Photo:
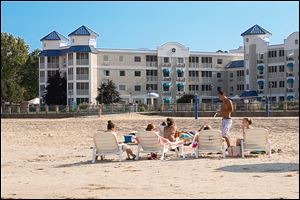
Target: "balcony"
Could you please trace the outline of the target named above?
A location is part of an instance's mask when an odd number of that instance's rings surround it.
[[[89,80],[89,74],[77,74],[76,77],[77,80]]]
[[[264,75],[257,75],[257,79],[264,79]]]
[[[292,57],[286,57],[286,61],[294,61],[294,58]]]
[[[176,67],[185,67],[185,64],[183,63],[177,63]]]
[[[202,63],[201,66],[203,68],[212,68],[212,63]]]
[[[157,76],[147,76],[146,78],[147,82],[156,81],[158,80]]]
[[[171,67],[171,63],[163,63],[162,66],[165,67]]]
[[[163,91],[163,95],[170,96],[171,96],[171,92],[169,90],[167,91]]]
[[[68,74],[68,80],[73,80],[73,74]]]
[[[45,67],[45,63],[40,63],[40,69],[44,69]]]
[[[241,81],[239,82],[244,81],[244,76],[237,76],[237,81]]]
[[[158,63],[157,62],[147,61],[146,64],[147,67],[157,67],[158,65]]]
[[[162,81],[171,81],[171,77],[162,77]]]
[[[48,63],[47,66],[47,68],[59,68],[59,63]]]
[[[212,77],[202,77],[201,79],[203,83],[211,83],[212,81]]]
[[[189,63],[189,68],[199,68],[200,66],[200,64],[198,63]]]
[[[40,77],[40,82],[44,83],[45,81],[45,77]]]
[[[76,93],[78,95],[89,95],[89,90],[77,90]]]
[[[257,64],[264,64],[264,60],[257,60]]]
[[[77,59],[76,62],[77,65],[89,65],[89,59]]]
[[[184,82],[185,80],[185,78],[183,77],[177,77],[176,81]]]
[[[286,75],[288,77],[294,77],[294,76],[293,72],[287,72]]]
[[[263,94],[264,92],[264,90],[262,89],[260,89],[258,90],[257,91],[258,94]]]
[[[290,92],[294,92],[294,89],[292,88],[287,88],[287,90],[285,91]]]
[[[191,81],[199,82],[200,80],[200,78],[198,77],[189,77],[188,80]]]

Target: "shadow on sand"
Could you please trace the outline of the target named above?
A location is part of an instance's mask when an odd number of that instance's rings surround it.
[[[222,167],[215,170],[230,172],[241,173],[260,173],[258,172],[265,173],[275,173],[290,172],[299,171],[299,163],[264,163],[260,164],[253,164],[237,165],[233,165]]]

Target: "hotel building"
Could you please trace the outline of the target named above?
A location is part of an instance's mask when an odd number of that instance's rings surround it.
[[[295,99],[299,99],[299,89],[298,78],[299,65],[298,61],[299,49],[298,41],[300,36],[298,32],[293,33],[284,40],[284,44],[276,45],[268,45],[268,39],[271,34],[256,24],[242,34],[244,43],[243,47],[233,50],[212,52],[190,51],[188,47],[176,42],[169,42],[159,46],[156,50],[140,49],[109,49],[96,47],[96,40],[99,35],[84,25],[69,34],[67,38],[55,31],[52,32],[41,39],[43,49],[40,54],[39,61],[39,67],[40,75],[39,79],[40,89],[39,95],[43,103],[42,95],[44,95],[48,77],[59,71],[67,80],[67,96],[69,106],[73,100],[78,104],[85,102],[90,103],[96,103],[97,89],[103,81],[111,80],[115,83],[124,103],[134,102],[145,103],[150,103],[149,92],[159,93],[159,98],[154,99],[154,105],[173,103],[184,94],[198,94],[204,102],[208,102],[217,97],[217,89],[223,89],[228,96],[267,96],[271,95],[274,100],[279,101]],[[268,84],[273,87],[268,89]]]

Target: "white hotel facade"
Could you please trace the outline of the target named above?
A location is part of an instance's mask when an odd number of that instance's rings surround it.
[[[39,81],[40,89],[39,94],[42,103],[48,77],[59,71],[67,80],[67,92],[68,104],[75,100],[79,104],[83,102],[95,103],[98,92],[97,88],[101,85],[102,81],[111,80],[115,83],[123,103],[135,102],[146,103],[150,101],[147,95],[150,91],[160,94],[158,98],[153,102],[157,105],[169,103],[173,103],[184,94],[197,94],[201,96],[203,102],[216,98],[218,89],[223,89],[228,96],[255,97],[272,96],[272,101],[279,101],[299,99],[299,32],[292,33],[284,40],[283,44],[269,45],[268,41],[271,34],[260,26],[255,25],[243,33],[243,47],[225,52],[212,52],[190,51],[188,47],[176,42],[169,42],[159,46],[156,50],[138,49],[105,49],[96,47],[96,41],[98,34],[85,26],[81,26],[66,37],[54,31],[41,39],[43,49],[40,54],[39,61]]]

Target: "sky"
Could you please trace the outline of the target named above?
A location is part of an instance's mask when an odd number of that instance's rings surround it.
[[[54,30],[66,36],[80,26],[85,25],[99,34],[97,41],[97,48],[113,48],[136,49],[140,48],[155,49],[159,46],[167,42],[179,42],[193,51],[214,52],[218,50],[228,50],[237,48],[242,45],[242,40],[241,33],[256,24],[271,32],[270,44],[280,44],[291,33],[299,30],[299,2],[276,1],[272,2],[199,2],[192,1],[177,2],[111,2],[90,2],[86,1],[72,2],[68,1],[44,2],[33,1],[23,2],[5,2],[1,1],[1,32],[7,32],[24,39],[29,46],[31,51],[37,48],[42,49],[40,39]]]

